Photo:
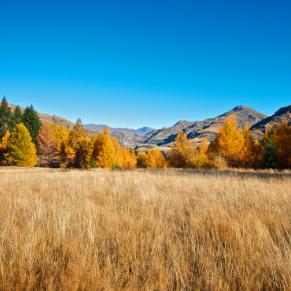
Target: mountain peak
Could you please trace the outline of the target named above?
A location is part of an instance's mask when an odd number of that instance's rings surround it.
[[[278,110],[274,113],[274,116],[277,116],[288,113],[288,112],[291,113],[291,105],[290,105],[283,107]]]
[[[234,107],[231,111],[236,111],[249,110],[250,108],[243,105],[238,105]]]
[[[146,134],[151,132],[155,130],[155,129],[148,127],[143,127],[139,128],[135,131]]]

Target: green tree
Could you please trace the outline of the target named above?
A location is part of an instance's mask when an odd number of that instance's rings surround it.
[[[0,107],[0,140],[1,140],[9,128],[10,130],[11,128],[11,111],[8,104],[6,97],[3,97]]]
[[[30,107],[26,107],[26,108],[24,111],[22,119],[23,123],[29,131],[33,142],[35,143],[37,142],[37,138],[41,127],[41,122],[38,114],[34,109],[32,105]]]
[[[12,129],[18,124],[22,123],[22,116],[23,118],[21,108],[17,105],[14,110],[11,117],[11,129]]]
[[[32,142],[31,137],[27,128],[22,124],[18,124],[14,129],[11,134],[8,140],[6,153],[4,155],[5,159],[9,165],[18,166],[35,166],[37,163],[37,158],[35,145]]]
[[[276,145],[275,143],[272,135],[267,133],[264,138],[263,141],[263,165],[261,165],[265,168],[276,168],[278,164],[278,157],[276,151]]]

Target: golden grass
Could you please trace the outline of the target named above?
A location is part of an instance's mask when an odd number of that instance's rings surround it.
[[[11,169],[1,168],[0,176],[0,290],[7,290],[145,290],[191,290],[195,289],[212,290],[288,290],[291,285],[291,254],[290,250],[291,218],[291,188],[289,172],[278,177],[276,173],[263,172],[259,177],[253,172],[227,172],[139,171],[118,172],[106,171],[71,171],[28,169]]]

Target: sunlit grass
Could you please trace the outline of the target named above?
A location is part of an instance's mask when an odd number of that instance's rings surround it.
[[[151,290],[192,289],[233,290],[290,289],[291,263],[290,241],[291,227],[291,188],[289,172],[281,175],[266,170],[259,175],[252,171],[233,172],[151,171],[68,171],[41,169],[18,169],[0,168],[0,290],[46,289],[51,290]]]

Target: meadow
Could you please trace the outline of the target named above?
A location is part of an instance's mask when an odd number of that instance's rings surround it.
[[[0,290],[289,290],[291,285],[291,172],[220,171],[144,170],[117,171],[105,170],[56,170],[33,168],[0,168]]]

